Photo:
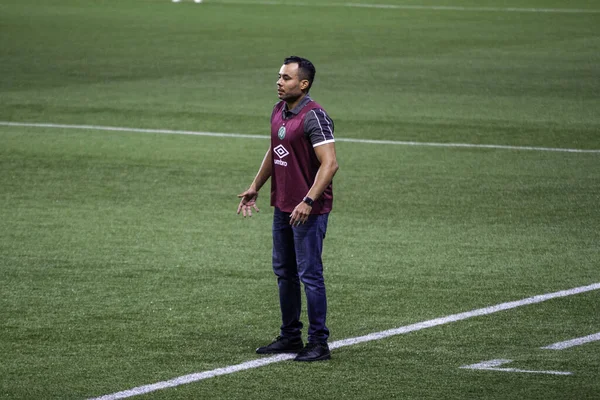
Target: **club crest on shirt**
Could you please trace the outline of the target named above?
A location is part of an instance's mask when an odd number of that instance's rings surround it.
[[[279,139],[283,140],[285,138],[286,130],[285,126],[281,126],[279,129],[278,134]]]

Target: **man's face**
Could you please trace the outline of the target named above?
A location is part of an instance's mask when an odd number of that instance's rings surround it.
[[[289,102],[292,102],[302,96],[303,92],[302,90],[308,88],[308,79],[300,80],[298,75],[299,73],[298,63],[291,63],[289,64],[284,64],[280,69],[277,84],[278,95],[279,99]]]

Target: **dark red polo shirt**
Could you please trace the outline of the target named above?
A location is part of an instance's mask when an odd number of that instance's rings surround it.
[[[291,213],[308,193],[313,184],[320,165],[313,148],[328,143],[334,142],[334,124],[322,107],[307,95],[293,110],[288,110],[285,102],[281,101],[275,105],[271,118],[271,141],[272,161],[271,192],[271,205],[276,207],[285,212]],[[314,203],[311,214],[322,214],[330,212],[332,208],[333,198],[332,184],[330,183],[322,194]]]

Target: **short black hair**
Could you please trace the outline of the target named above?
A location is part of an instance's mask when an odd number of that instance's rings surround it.
[[[284,65],[293,63],[297,63],[299,67],[299,78],[302,80],[306,79],[310,82],[306,91],[308,93],[311,87],[315,77],[316,70],[312,62],[307,59],[301,57],[295,56],[291,56],[284,59]]]

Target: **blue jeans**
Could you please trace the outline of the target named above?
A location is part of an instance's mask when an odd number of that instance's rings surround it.
[[[300,281],[304,285],[309,323],[308,342],[326,342],[329,336],[329,331],[326,325],[327,304],[321,255],[328,222],[328,214],[316,215],[311,215],[305,224],[293,227],[289,224],[290,214],[275,208],[273,226],[273,269],[278,281],[280,304],[282,318],[281,337],[300,338],[303,325],[300,320],[301,310],[301,298]]]

